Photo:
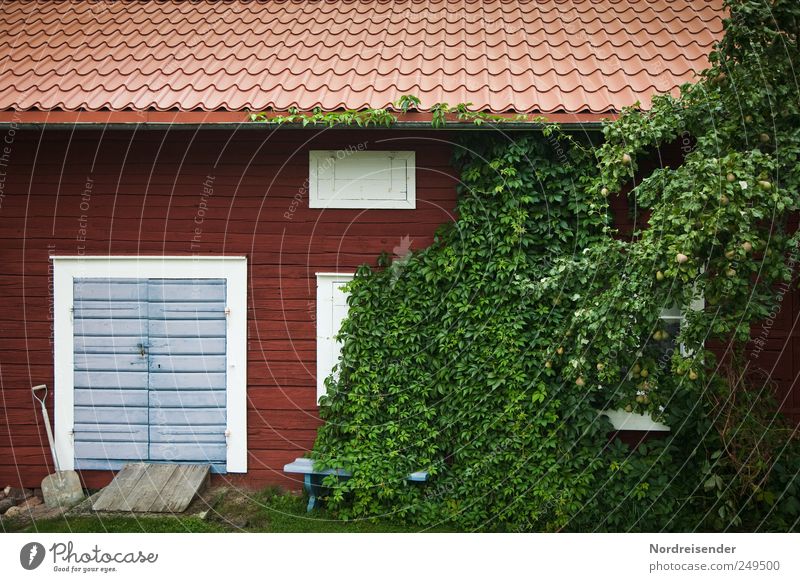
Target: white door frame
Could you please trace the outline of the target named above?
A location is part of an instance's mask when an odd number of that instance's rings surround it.
[[[225,470],[229,473],[247,473],[247,394],[247,257],[236,256],[53,256],[54,310],[54,371],[55,377],[54,398],[56,454],[62,470],[74,470],[74,391],[73,286],[75,278],[225,278],[227,291],[226,378],[227,457]]]

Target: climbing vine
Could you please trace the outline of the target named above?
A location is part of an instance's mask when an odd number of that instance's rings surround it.
[[[250,113],[250,121],[276,125],[297,124],[303,127],[311,126],[332,127],[338,126],[379,127],[390,127],[399,121],[398,115],[386,108],[367,108],[359,110],[349,109],[341,111],[323,111],[320,107],[315,108],[309,113],[300,112],[296,107],[291,107],[286,115],[269,112]],[[528,115],[520,114],[512,117],[471,110],[473,103],[462,103],[452,106],[446,103],[437,103],[431,106],[431,127],[438,129],[445,128],[449,119],[459,122],[467,122],[479,126],[490,123],[501,124],[511,121],[529,121]],[[420,109],[422,103],[418,97],[411,95],[403,95],[394,104],[394,111],[407,113],[412,109]]]
[[[569,135],[552,126],[514,138],[471,135],[454,149],[461,178],[456,222],[441,228],[431,246],[395,261],[383,256],[375,267],[362,266],[349,286],[349,315],[341,327],[342,357],[321,404],[324,423],[313,451],[320,465],[351,470],[351,479],[328,478],[330,506],[344,519],[388,514],[426,527],[444,523],[465,529],[518,531],[797,529],[800,457],[792,431],[780,419],[768,385],[746,368],[744,354],[754,324],[779,308],[775,287],[791,283],[800,238],[788,226],[800,203],[800,106],[794,73],[800,5],[790,1],[730,0],[725,34],[700,82],[682,87],[680,97],[657,96],[648,112],[632,106],[594,137]],[[647,414],[672,428],[667,435],[632,448],[609,438],[608,409]],[[615,228],[609,202],[616,196],[626,196],[641,227],[627,237]],[[646,171],[644,160],[686,138],[694,144],[679,163]],[[389,120],[394,114],[380,110],[344,113],[359,124]],[[680,326],[667,326],[659,313],[672,307],[684,312]],[[316,112],[308,123],[342,123],[343,116]],[[404,478],[417,470],[429,471],[429,482],[419,487]],[[397,103],[401,110],[420,105],[407,95]]]

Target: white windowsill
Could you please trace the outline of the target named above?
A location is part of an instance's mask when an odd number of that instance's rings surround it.
[[[656,431],[667,432],[671,430],[669,426],[654,420],[648,415],[631,412],[627,412],[623,410],[604,410],[599,414],[607,416],[613,427],[617,430]]]

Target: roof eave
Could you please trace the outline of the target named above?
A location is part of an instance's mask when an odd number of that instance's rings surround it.
[[[212,111],[0,111],[0,127],[47,129],[71,128],[142,129],[258,129],[322,129],[330,127],[323,124],[284,123],[280,124],[250,121],[250,112]],[[508,121],[497,122],[487,121],[479,126],[471,121],[462,121],[455,118],[449,118],[445,129],[485,129],[524,130],[534,129],[543,123],[557,123],[563,126],[587,129],[598,127],[606,120],[616,118],[616,113],[565,113],[529,114],[530,121],[521,121],[517,113],[499,114]],[[398,120],[390,126],[369,126],[368,129],[432,129],[432,114],[425,112],[395,113]],[[363,127],[355,125],[334,125],[338,129],[358,129]],[[274,112],[275,117],[286,113]]]

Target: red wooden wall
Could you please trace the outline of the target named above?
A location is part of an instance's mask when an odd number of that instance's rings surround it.
[[[247,255],[249,267],[248,392],[249,474],[227,477],[243,484],[290,484],[281,468],[312,446],[319,421],[316,408],[315,309],[317,271],[352,271],[363,262],[373,264],[381,251],[391,252],[408,236],[414,250],[429,245],[436,227],[452,220],[457,192],[447,134],[416,134],[404,131],[243,131],[99,132],[80,130],[16,133],[6,173],[0,215],[0,283],[3,308],[0,317],[0,484],[36,486],[52,467],[43,424],[29,392],[32,385],[53,382],[48,256],[85,254],[160,255],[222,254]],[[414,149],[417,163],[417,210],[310,210],[304,188],[308,175],[308,149],[344,149],[358,146],[366,150]],[[83,476],[90,486],[101,486],[110,478],[108,474],[87,471]]]
[[[0,165],[0,249],[0,483],[34,487],[53,469],[42,422],[29,390],[31,385],[45,383],[53,387],[51,294],[48,256],[85,254],[160,255],[222,254],[247,255],[249,264],[248,397],[249,474],[221,477],[243,485],[280,484],[298,486],[281,472],[282,466],[312,446],[318,421],[315,397],[315,271],[351,271],[364,262],[374,264],[378,252],[391,252],[407,236],[416,250],[429,244],[437,225],[453,220],[456,178],[450,164],[450,135],[396,131],[214,131],[16,131],[10,153]],[[417,164],[417,210],[309,210],[304,185],[308,175],[307,149],[343,149],[360,146],[368,150],[415,149]],[[790,292],[769,331],[765,347],[754,363],[780,382],[783,409],[800,422],[800,390],[794,389],[800,374],[800,294]],[[624,197],[614,201],[618,222],[624,231],[631,227]],[[110,480],[108,473],[86,472],[83,476],[88,486],[98,487]]]
[[[773,319],[763,322],[752,329],[751,337],[755,340],[748,346],[749,369],[754,372],[754,380],[774,391],[781,410],[786,414],[795,426],[800,426],[800,292],[798,292],[798,280],[796,276],[790,290],[785,296]]]

